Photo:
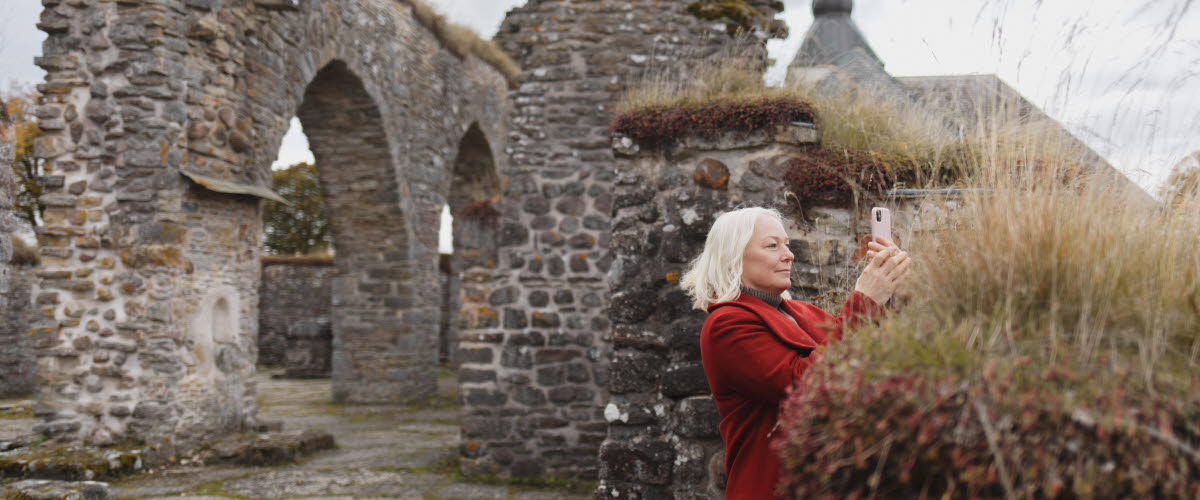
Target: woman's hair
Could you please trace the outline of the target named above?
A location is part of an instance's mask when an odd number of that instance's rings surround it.
[[[777,210],[763,207],[747,207],[724,213],[715,220],[708,234],[702,253],[690,263],[688,271],[681,279],[681,285],[693,299],[695,309],[706,310],[711,303],[735,300],[741,294],[743,262],[743,254],[751,238],[757,218],[764,215],[772,217],[781,222],[785,220]],[[785,291],[782,297],[790,299],[790,294]]]

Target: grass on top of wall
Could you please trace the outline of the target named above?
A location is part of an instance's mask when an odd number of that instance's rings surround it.
[[[1018,106],[1006,102],[949,100],[937,104],[915,101],[906,96],[889,95],[866,88],[847,86],[819,91],[814,82],[798,79],[787,86],[789,92],[811,103],[816,111],[815,117],[823,148],[868,151],[882,157],[896,169],[897,181],[916,188],[944,187],[967,184],[966,180],[983,172],[1004,171],[1014,164],[1036,165],[1055,169],[1066,176],[1080,170],[1088,158],[1088,152],[1081,143],[1068,136],[1056,122],[1046,117],[1035,119],[1023,114]],[[964,109],[970,109],[978,118],[965,124],[968,128],[960,133],[948,126],[947,116],[960,120]],[[959,95],[953,99],[968,99]]]
[[[769,129],[782,124],[795,121],[812,122],[814,113],[812,106],[791,90],[767,87],[762,78],[763,65],[760,50],[753,41],[742,40],[732,43],[723,53],[681,68],[654,68],[636,82],[622,95],[609,129],[609,134],[621,134],[632,138],[641,147],[655,149],[666,147],[684,136],[712,137],[724,132],[749,132]]]
[[[414,18],[438,38],[445,48],[461,59],[471,56],[477,57],[503,74],[511,85],[515,85],[521,70],[517,63],[505,53],[491,40],[483,39],[471,29],[451,22],[422,0],[398,0],[402,3],[411,7]]]
[[[610,126],[610,134],[621,134],[632,138],[639,146],[650,149],[657,149],[669,146],[680,138],[692,136],[713,137],[723,132],[750,132],[770,129],[776,126],[796,121],[811,122],[813,114],[811,106],[806,102],[789,97],[739,96],[727,98],[715,98],[709,101],[698,101],[676,105],[656,105],[631,110],[617,115]]]

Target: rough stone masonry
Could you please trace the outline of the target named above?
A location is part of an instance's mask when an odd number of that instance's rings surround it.
[[[33,340],[39,362],[38,428],[55,439],[99,444],[138,439],[168,452],[209,436],[255,425],[255,370],[261,221],[260,197],[269,197],[269,167],[292,117],[300,116],[319,166],[337,252],[332,309],[334,398],[347,402],[402,401],[426,396],[434,391],[436,332],[441,304],[436,266],[437,220],[448,198],[462,139],[471,129],[484,139],[469,142],[503,165],[508,111],[506,77],[475,58],[459,59],[413,18],[410,7],[392,0],[325,1],[215,0],[125,0],[102,2],[45,0],[39,27],[49,35],[37,63],[48,72],[37,114],[44,133],[35,143],[36,154],[46,160],[50,188],[40,201],[48,208],[38,236],[43,263],[37,300],[41,314]]]
[[[22,311],[26,307],[17,307],[13,298],[13,269],[9,267],[14,249],[9,235],[16,227],[13,211],[16,177],[9,167],[14,159],[15,132],[4,102],[0,98],[0,310],[5,314],[0,314],[0,327],[7,331],[0,331],[0,340],[5,345],[0,345],[0,374],[5,375],[0,383],[0,397],[22,392],[28,388],[26,384],[18,383],[16,373],[9,373],[13,365],[20,365],[19,359],[24,357],[24,350],[21,340],[25,336],[7,321],[12,311]]]
[[[597,452],[608,431],[602,408],[608,399],[610,342],[609,288],[605,278],[615,258],[610,248],[613,210],[627,201],[613,193],[616,170],[606,130],[620,96],[630,82],[652,71],[709,57],[730,41],[723,24],[701,21],[686,11],[686,1],[584,2],[561,0],[532,0],[510,12],[494,38],[523,68],[518,88],[512,92],[511,164],[500,172],[506,181],[498,207],[498,260],[494,267],[463,273],[459,350],[465,470],[472,472],[593,479],[597,474]],[[783,7],[771,1],[749,2],[770,18]]]
[[[533,0],[509,14],[496,39],[525,69],[511,94],[504,76],[475,58],[459,59],[396,0],[120,0],[109,2],[46,0],[39,28],[50,34],[38,63],[47,71],[36,153],[48,161],[45,227],[38,234],[43,262],[37,299],[41,315],[33,337],[39,365],[38,430],[60,440],[103,444],[133,438],[169,450],[255,423],[253,375],[258,323],[260,197],[270,197],[267,172],[291,117],[300,116],[317,161],[337,251],[331,296],[334,396],[337,401],[366,403],[416,400],[433,392],[440,308],[457,308],[464,455],[468,472],[596,478],[598,446],[611,432],[605,417],[612,354],[609,284],[614,211],[641,201],[615,192],[616,171],[606,128],[621,91],[643,72],[708,57],[728,42],[723,23],[698,20],[686,11],[687,1],[588,2]],[[439,214],[447,203],[455,217],[457,292],[444,301],[438,285],[436,249]],[[769,19],[783,8],[779,2],[749,1]]]

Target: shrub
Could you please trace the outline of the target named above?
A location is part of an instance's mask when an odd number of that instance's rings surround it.
[[[1038,374],[1042,385],[1024,390],[1012,378],[1017,367],[998,370],[972,383],[950,375],[932,376],[920,372],[873,378],[847,363],[827,364],[806,375],[786,409],[785,438],[779,443],[785,471],[780,486],[791,498],[1195,498],[1200,492],[1200,459],[1195,450],[1200,441],[1200,393],[1183,399],[1114,387],[1112,391],[1087,400],[1073,393],[1080,378],[1095,377],[1116,382],[1108,366],[1086,374],[1050,368]]]
[[[724,132],[751,132],[769,129],[792,121],[812,121],[812,109],[806,102],[789,98],[762,98],[755,100],[720,99],[709,102],[675,106],[654,106],[630,111],[617,115],[610,126],[610,133],[622,134],[633,138],[640,146],[650,149],[665,148],[680,138],[691,136],[712,137]]]
[[[801,380],[780,421],[785,436],[778,449],[786,464],[782,484],[789,495],[826,498],[879,497],[1139,498],[1162,497],[1195,498],[1200,492],[1200,398],[1194,373],[1200,360],[1200,251],[1200,203],[1193,199],[1177,206],[1145,207],[1103,183],[1063,185],[1076,173],[1061,163],[1027,161],[984,173],[964,185],[987,189],[969,194],[952,210],[931,199],[925,207],[942,209],[936,232],[909,239],[915,266],[906,286],[907,306],[879,323],[848,333],[844,341],[827,348],[824,362]]]
[[[801,204],[844,203],[851,200],[855,189],[881,196],[895,184],[895,178],[892,168],[877,154],[847,149],[815,149],[787,159],[784,180],[789,190],[796,195]]]
[[[497,219],[501,214],[493,205],[493,200],[487,199],[468,203],[462,207],[457,215],[465,219]]]

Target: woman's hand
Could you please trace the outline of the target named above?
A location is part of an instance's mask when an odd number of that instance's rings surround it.
[[[878,304],[883,305],[891,298],[906,277],[911,265],[911,260],[906,252],[899,249],[894,242],[885,238],[878,238],[874,241],[869,242],[867,256],[869,264],[857,280],[854,290],[865,294]]]

